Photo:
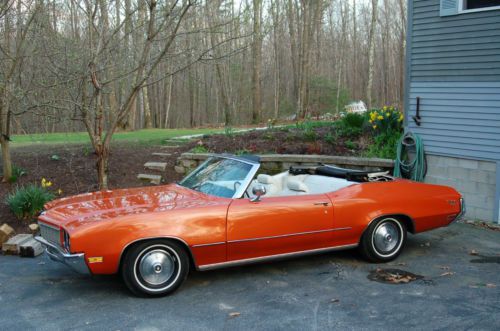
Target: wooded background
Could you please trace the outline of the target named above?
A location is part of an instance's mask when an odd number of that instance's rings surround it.
[[[362,100],[371,106],[402,105],[403,96],[406,0],[316,0],[213,0],[207,1],[75,0],[3,0],[0,9],[0,53],[1,61],[0,86],[2,135],[43,132],[82,131],[93,125],[95,130],[107,130],[118,116],[118,129],[185,127],[212,125],[233,125],[265,122],[270,118],[302,117],[337,112],[349,101]],[[139,83],[136,95],[130,96],[135,83]],[[102,128],[98,128],[99,116],[103,117]],[[145,78],[143,84],[136,78],[140,76]]]

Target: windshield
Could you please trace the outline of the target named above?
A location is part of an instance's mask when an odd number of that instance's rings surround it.
[[[211,157],[180,182],[179,185],[208,194],[220,197],[231,198],[241,197],[248,186],[250,181],[256,172],[259,166],[257,163],[247,162],[237,159],[218,157]]]

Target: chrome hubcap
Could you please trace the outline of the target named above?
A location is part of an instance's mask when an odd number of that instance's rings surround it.
[[[140,274],[144,280],[148,283],[152,285],[160,285],[168,281],[174,272],[175,262],[171,255],[167,252],[163,250],[152,250],[144,255],[139,262],[139,270]]]
[[[375,247],[378,251],[382,253],[386,253],[392,251],[398,244],[400,235],[398,230],[397,225],[389,222],[385,222],[378,226],[374,234],[374,243]]]

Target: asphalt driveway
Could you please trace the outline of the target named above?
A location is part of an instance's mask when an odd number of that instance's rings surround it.
[[[158,299],[142,299],[131,296],[118,277],[83,277],[43,257],[31,259],[0,255],[0,330],[25,330],[30,329],[49,330],[90,329],[113,330],[218,330],[222,329],[255,330],[394,329],[497,329],[500,324],[500,232],[480,228],[465,224],[454,224],[450,227],[410,237],[403,253],[395,262],[383,265],[365,263],[355,252],[333,253],[279,262],[206,272],[194,272],[176,294]],[[368,279],[368,275],[378,268],[402,269],[424,277],[410,283],[394,284],[381,283]]]

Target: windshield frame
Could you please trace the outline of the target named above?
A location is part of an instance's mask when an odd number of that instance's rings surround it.
[[[250,185],[251,182],[260,167],[260,162],[250,160],[245,158],[232,155],[222,154],[211,154],[207,159],[188,175],[178,182],[178,186],[179,185],[183,186],[182,183],[198,173],[203,167],[213,159],[228,159],[244,163],[251,165],[251,167],[245,178],[241,182],[240,187],[236,190],[231,199],[238,199],[243,197],[243,195]],[[215,197],[222,198],[224,197],[217,196]],[[209,195],[211,194],[205,193],[203,193]],[[216,196],[212,195],[210,196]]]

